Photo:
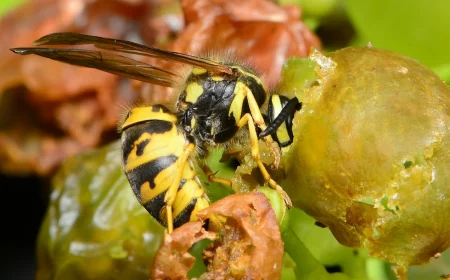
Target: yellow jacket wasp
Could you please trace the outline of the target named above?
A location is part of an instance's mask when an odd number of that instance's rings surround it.
[[[178,226],[190,219],[195,210],[187,210],[187,204],[178,204],[177,198],[182,189],[175,183],[190,180],[197,181],[186,163],[196,146],[200,152],[206,151],[205,146],[220,145],[232,139],[240,128],[248,126],[251,143],[251,153],[266,182],[280,193],[288,206],[292,205],[289,197],[277,183],[273,180],[260,158],[257,129],[262,130],[258,137],[265,140],[274,151],[276,166],[279,159],[279,150],[275,145],[273,139],[282,147],[292,143],[292,119],[295,112],[302,107],[297,98],[290,99],[277,95],[271,95],[268,104],[269,115],[267,118],[270,126],[266,125],[260,109],[266,102],[269,95],[260,78],[249,69],[233,64],[163,50],[127,41],[73,33],[53,33],[36,40],[35,45],[44,47],[18,48],[10,49],[14,52],[22,55],[33,54],[75,65],[93,68],[138,80],[164,86],[175,87],[179,84],[180,76],[176,73],[153,66],[116,53],[121,53],[146,56],[193,66],[180,94],[177,104],[177,115],[168,113],[160,106],[147,107],[145,112],[139,108],[133,109],[121,127],[122,134],[124,170],[138,199],[159,222],[168,226],[170,232],[173,225]],[[172,163],[175,167],[168,163],[152,164],[153,155],[144,155],[144,149],[153,150],[156,144],[151,138],[160,135],[153,130],[162,125],[152,128],[143,128],[143,124],[153,123],[163,116],[172,116],[164,121],[172,126],[171,130],[165,131],[160,141],[170,141],[161,152],[160,156],[176,155]],[[187,201],[193,202],[195,208],[208,207],[207,198],[204,192],[195,192],[187,193]],[[93,45],[98,50],[53,48],[45,47],[50,45]],[[173,184],[160,181],[159,174],[170,174],[169,168],[173,168],[176,179]],[[178,223],[176,213],[188,215],[189,219],[184,218]],[[153,205],[147,207],[150,198],[156,199]],[[147,112],[157,108],[159,113],[151,114]],[[182,134],[174,134],[178,127],[182,130]],[[156,196],[164,192],[164,200]],[[167,223],[164,222],[162,216],[167,216]],[[157,172],[152,176],[148,175],[149,172]],[[181,145],[176,147],[175,142]],[[204,189],[198,184],[198,188]],[[152,185],[150,179],[154,180]]]

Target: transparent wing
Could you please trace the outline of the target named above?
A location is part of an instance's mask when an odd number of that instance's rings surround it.
[[[44,36],[34,42],[34,44],[38,46],[59,45],[86,45],[91,44],[100,49],[114,50],[120,52],[130,53],[178,62],[197,66],[213,72],[223,72],[232,74],[231,68],[221,63],[206,59],[175,52],[167,51],[151,47],[128,41],[101,37],[81,34],[68,32],[61,33],[55,33]]]
[[[93,50],[71,49],[37,48],[31,47],[33,48],[18,48],[10,49],[15,53],[23,55],[33,54],[74,65],[99,69],[111,73],[142,81],[164,86],[173,87],[180,77],[176,74],[171,72],[127,57],[112,53]]]
[[[98,50],[70,49],[63,49],[43,47],[41,46],[60,45],[92,45],[99,49],[145,56],[196,66],[216,73],[220,72],[232,74],[232,69],[228,66],[218,62],[202,58],[174,52],[167,51],[143,45],[128,41],[74,33],[66,32],[62,33],[55,33],[44,36],[34,42],[34,44],[40,47],[26,48],[15,48],[11,49],[13,52],[24,55],[33,54],[75,65],[93,68],[147,82],[165,86],[172,86],[176,83],[174,78],[179,77],[175,73],[123,56],[109,52]]]

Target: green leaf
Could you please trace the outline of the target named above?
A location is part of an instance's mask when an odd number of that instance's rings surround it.
[[[21,4],[27,2],[26,0],[3,0],[1,1],[0,2],[0,16],[2,16],[7,13],[9,12]]]
[[[283,236],[286,250],[295,261],[298,268],[297,277],[303,277],[297,279],[336,279],[334,278],[326,278],[332,276],[338,279],[370,279],[366,270],[366,262],[369,257],[366,250],[349,248],[339,244],[328,229],[319,227],[314,224],[315,220],[301,211],[294,208],[290,214],[290,231]],[[330,274],[326,271],[324,266],[341,267],[342,273],[336,273]],[[376,272],[383,275],[384,271],[378,271]]]
[[[444,0],[427,1],[389,0],[369,0],[365,1],[355,0],[344,0],[349,15],[360,37],[359,41],[365,45],[370,41],[374,47],[386,49],[407,55],[420,61],[430,67],[434,67],[444,64],[450,63],[450,53],[448,50],[448,39],[450,36],[450,18],[447,13],[450,9],[450,1]]]

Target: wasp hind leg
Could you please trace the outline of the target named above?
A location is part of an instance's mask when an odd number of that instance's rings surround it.
[[[181,180],[183,175],[184,169],[190,156],[195,149],[195,145],[193,143],[189,143],[184,149],[183,153],[181,157],[177,163],[177,174],[175,174],[175,178],[171,185],[168,189],[165,195],[164,201],[166,205],[167,223],[168,233],[171,234],[173,230],[173,211],[172,206],[175,200]]]
[[[237,125],[240,128],[247,124],[249,129],[251,145],[251,151],[253,159],[256,161],[257,165],[263,176],[265,181],[282,196],[285,202],[288,207],[292,207],[292,203],[288,195],[271,177],[266,168],[261,160],[260,156],[258,138],[255,127],[253,119],[251,115],[247,113],[240,119]]]

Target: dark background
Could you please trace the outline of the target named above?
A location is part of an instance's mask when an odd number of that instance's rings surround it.
[[[0,234],[2,256],[0,274],[0,279],[4,280],[9,279],[34,279],[35,265],[35,250],[36,240],[40,225],[45,213],[48,198],[45,190],[48,183],[41,180],[35,177],[10,177],[0,174],[0,181],[1,191],[0,206],[1,236]]]

